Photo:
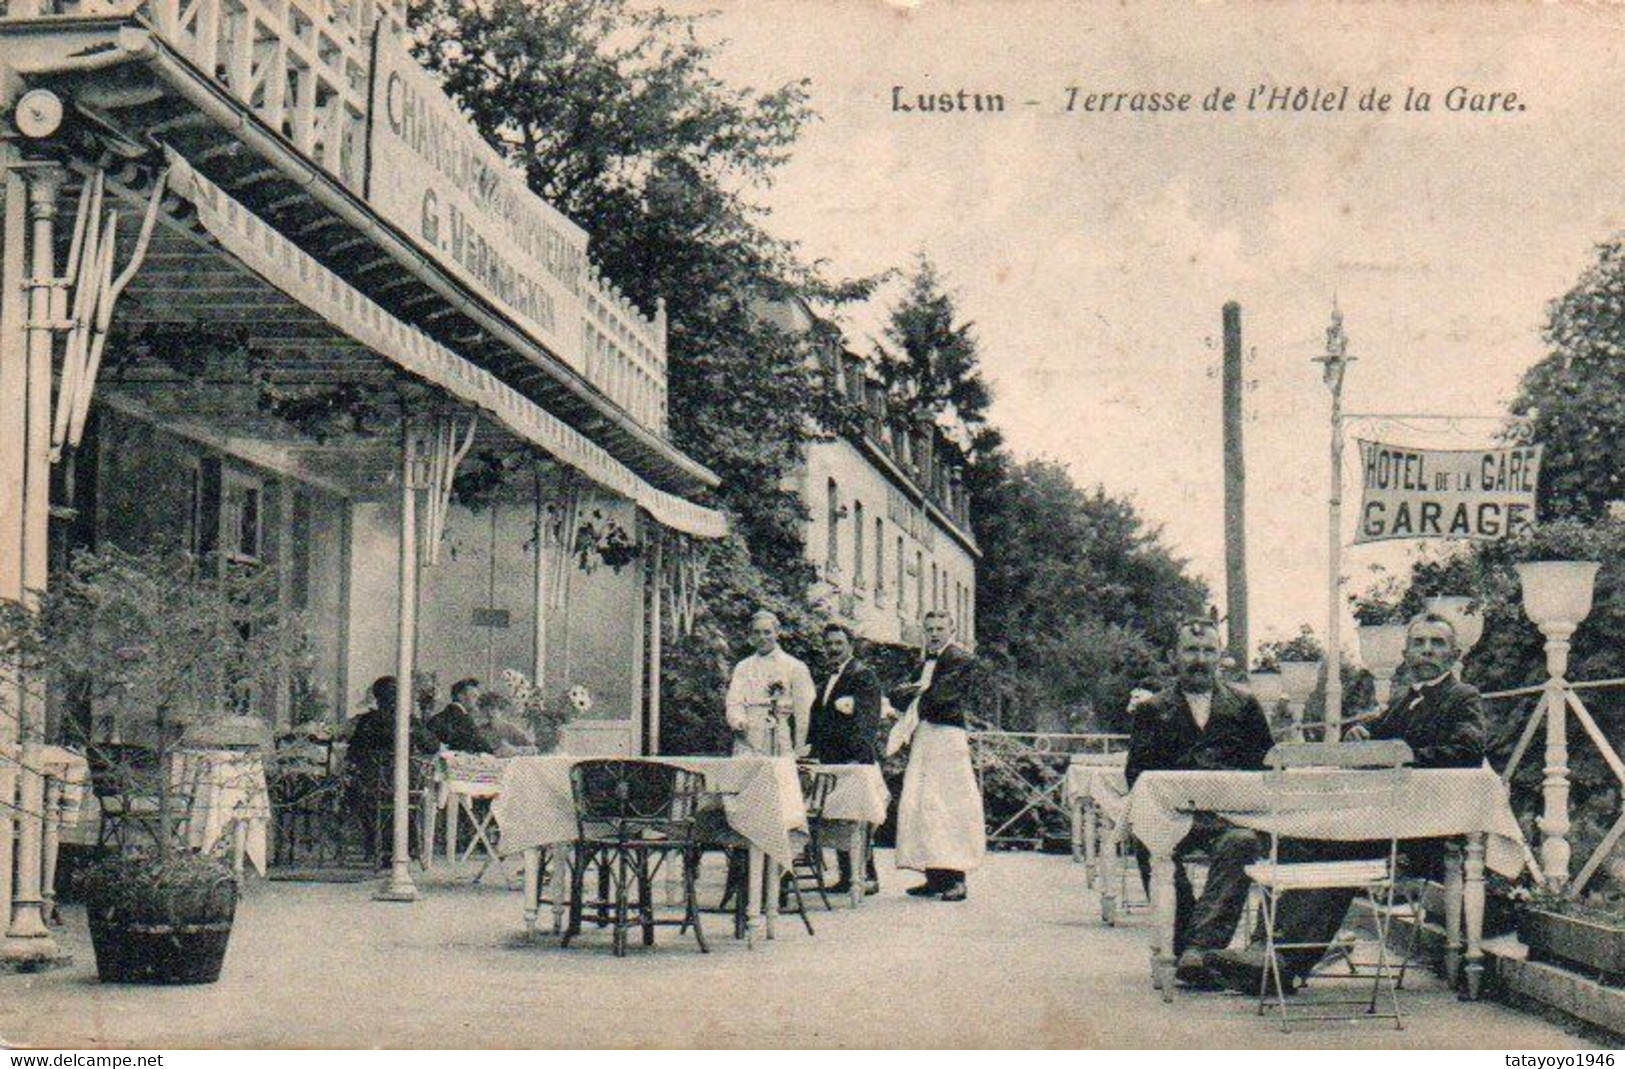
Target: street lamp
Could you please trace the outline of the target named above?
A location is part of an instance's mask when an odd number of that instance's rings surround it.
[[[1325,739],[1334,742],[1340,738],[1342,711],[1342,693],[1340,641],[1341,626],[1342,448],[1342,390],[1348,365],[1357,359],[1348,355],[1348,339],[1343,328],[1342,314],[1334,299],[1330,325],[1326,332],[1326,353],[1314,360],[1322,365],[1323,380],[1331,395],[1330,424],[1330,476],[1328,506],[1328,589],[1326,642]]]

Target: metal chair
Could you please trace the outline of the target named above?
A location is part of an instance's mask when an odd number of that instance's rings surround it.
[[[703,776],[666,763],[623,759],[598,759],[579,762],[570,771],[578,827],[568,921],[561,943],[566,946],[580,932],[582,913],[589,905],[609,912],[614,955],[625,956],[632,892],[635,883],[637,924],[642,929],[644,945],[653,945],[655,925],[665,924],[692,928],[702,953],[709,951],[701,925],[696,888],[699,852],[695,818],[704,786]],[[675,855],[683,870],[683,912],[680,920],[658,920],[654,913],[653,886],[659,867]],[[610,885],[600,892],[599,902],[585,902],[585,871],[595,861]]]
[[[1388,931],[1398,882],[1398,829],[1388,838],[1386,855],[1366,860],[1285,862],[1280,859],[1281,819],[1285,814],[1326,813],[1373,808],[1395,810],[1402,794],[1413,752],[1401,741],[1343,743],[1285,743],[1276,745],[1266,757],[1265,785],[1271,830],[1269,859],[1247,866],[1246,873],[1263,893],[1265,916],[1264,969],[1260,984],[1258,1014],[1265,1014],[1272,990],[1284,1032],[1293,1021],[1326,1020],[1392,1019],[1400,1030],[1404,1021],[1397,994],[1402,975],[1396,976],[1388,951]],[[1312,943],[1278,941],[1276,921],[1281,893],[1347,890],[1365,893],[1372,904],[1377,930],[1378,956],[1368,972],[1353,970],[1346,977],[1323,974],[1326,979],[1371,979],[1370,998],[1313,1001],[1312,1007],[1365,1005],[1365,1014],[1289,1013],[1279,950],[1336,950],[1340,940]],[[1390,1009],[1380,1011],[1378,1003],[1386,1001]]]
[[[168,836],[171,842],[183,841],[190,818],[191,797],[179,788],[169,790],[170,811],[169,828],[160,827],[166,769],[161,768],[156,748],[137,744],[95,743],[88,746],[86,755],[94,794],[101,810],[96,849],[101,853],[111,842],[122,852],[149,847],[156,850],[161,836]]]
[[[792,886],[805,921],[804,906],[799,902],[803,888],[809,887],[817,892],[826,910],[833,910],[826,887],[821,821],[826,801],[836,785],[837,779],[833,773],[820,771],[803,765],[798,770],[808,821],[808,842],[793,860],[786,882]]]
[[[269,785],[275,832],[273,862],[279,865],[291,865],[304,861],[319,865],[342,860],[344,854],[343,813],[343,781],[336,764],[332,741],[295,733],[277,738],[269,778]]]

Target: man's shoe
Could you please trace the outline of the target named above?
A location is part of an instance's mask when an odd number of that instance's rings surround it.
[[[961,902],[967,900],[967,886],[964,881],[960,881],[948,887],[941,895],[941,900],[945,902]]]
[[[880,884],[878,880],[866,880],[863,887],[864,895],[869,896],[879,895],[880,891]]]
[[[1266,990],[1267,960],[1262,950],[1256,947],[1239,950],[1228,949],[1209,953],[1206,959],[1209,971],[1229,989],[1244,994],[1256,996],[1263,990],[1273,994],[1273,984]],[[1284,994],[1292,995],[1297,987],[1296,977],[1283,969],[1282,975]]]
[[[825,887],[824,891],[829,894],[840,895],[851,893],[851,885],[850,880],[840,880],[835,883]]]
[[[916,897],[934,897],[941,893],[939,889],[928,881],[927,883],[906,889],[906,894]]]
[[[1196,990],[1210,991],[1222,989],[1223,983],[1208,969],[1206,952],[1189,948],[1181,954],[1175,967],[1175,980],[1184,987]]]

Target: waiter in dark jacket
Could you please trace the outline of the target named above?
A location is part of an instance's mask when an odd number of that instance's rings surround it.
[[[1408,623],[1404,665],[1411,685],[1397,694],[1377,720],[1348,729],[1346,740],[1403,740],[1412,749],[1415,768],[1480,768],[1485,757],[1485,732],[1480,692],[1455,678],[1453,670],[1461,655],[1453,624],[1442,616],[1425,612]],[[1305,948],[1280,951],[1283,982],[1288,988],[1309,974],[1325,952],[1320,948],[1335,938],[1354,895],[1354,890],[1333,889],[1283,894],[1277,908],[1278,942],[1311,944]],[[1347,860],[1387,856],[1388,842],[1308,842],[1283,840],[1282,861]],[[1229,987],[1253,994],[1259,992],[1265,964],[1261,946],[1229,952],[1209,956],[1209,963]],[[1402,844],[1408,868],[1415,874],[1433,876],[1441,872],[1445,840],[1424,838]],[[1258,932],[1254,943],[1262,944],[1263,932]]]
[[[906,709],[905,720],[916,721],[910,741],[910,754],[898,807],[895,862],[898,867],[923,871],[926,882],[906,892],[917,897],[937,897],[948,903],[967,899],[966,873],[980,866],[986,849],[984,808],[969,749],[967,714],[978,693],[981,678],[973,655],[953,642],[954,619],[946,612],[930,611],[923,618],[924,645],[915,680],[892,691],[892,705]]]
[[[1175,651],[1176,683],[1136,709],[1125,775],[1131,789],[1142,771],[1259,770],[1274,741],[1258,700],[1218,680],[1222,650],[1217,624],[1199,616],[1179,625]],[[1173,950],[1177,960],[1176,978],[1187,985],[1208,988],[1219,986],[1206,967],[1205,956],[1228,945],[1240,919],[1250,887],[1244,868],[1257,859],[1259,848],[1257,833],[1235,826],[1213,814],[1197,813],[1191,830],[1174,850],[1176,914]],[[1210,863],[1206,887],[1197,900],[1184,862],[1189,851],[1206,850]],[[1136,852],[1143,879],[1150,884],[1149,851],[1136,842]]]
[[[842,624],[831,622],[824,627],[822,634],[828,677],[819,685],[811,711],[808,738],[811,757],[824,764],[878,764],[877,746],[882,704],[882,690],[878,678],[867,664],[855,657],[852,634]],[[849,855],[843,850],[837,852],[840,878],[830,891],[843,894],[850,890],[852,875]],[[871,852],[866,851],[865,894],[878,894],[878,878]]]
[[[454,683],[451,693],[452,701],[426,723],[427,728],[442,747],[455,752],[489,754],[494,749],[475,721],[473,711],[478,708],[481,690],[479,679],[469,678]]]

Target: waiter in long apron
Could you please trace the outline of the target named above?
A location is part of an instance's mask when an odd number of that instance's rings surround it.
[[[953,642],[954,622],[948,612],[932,611],[923,618],[924,645],[916,679],[892,691],[891,704],[908,710],[899,725],[906,734],[912,724],[911,749],[898,810],[896,863],[899,868],[923,871],[926,882],[908,890],[907,894],[956,902],[967,898],[966,874],[981,865],[986,849],[983,803],[971,762],[966,715],[978,682],[975,657]]]

